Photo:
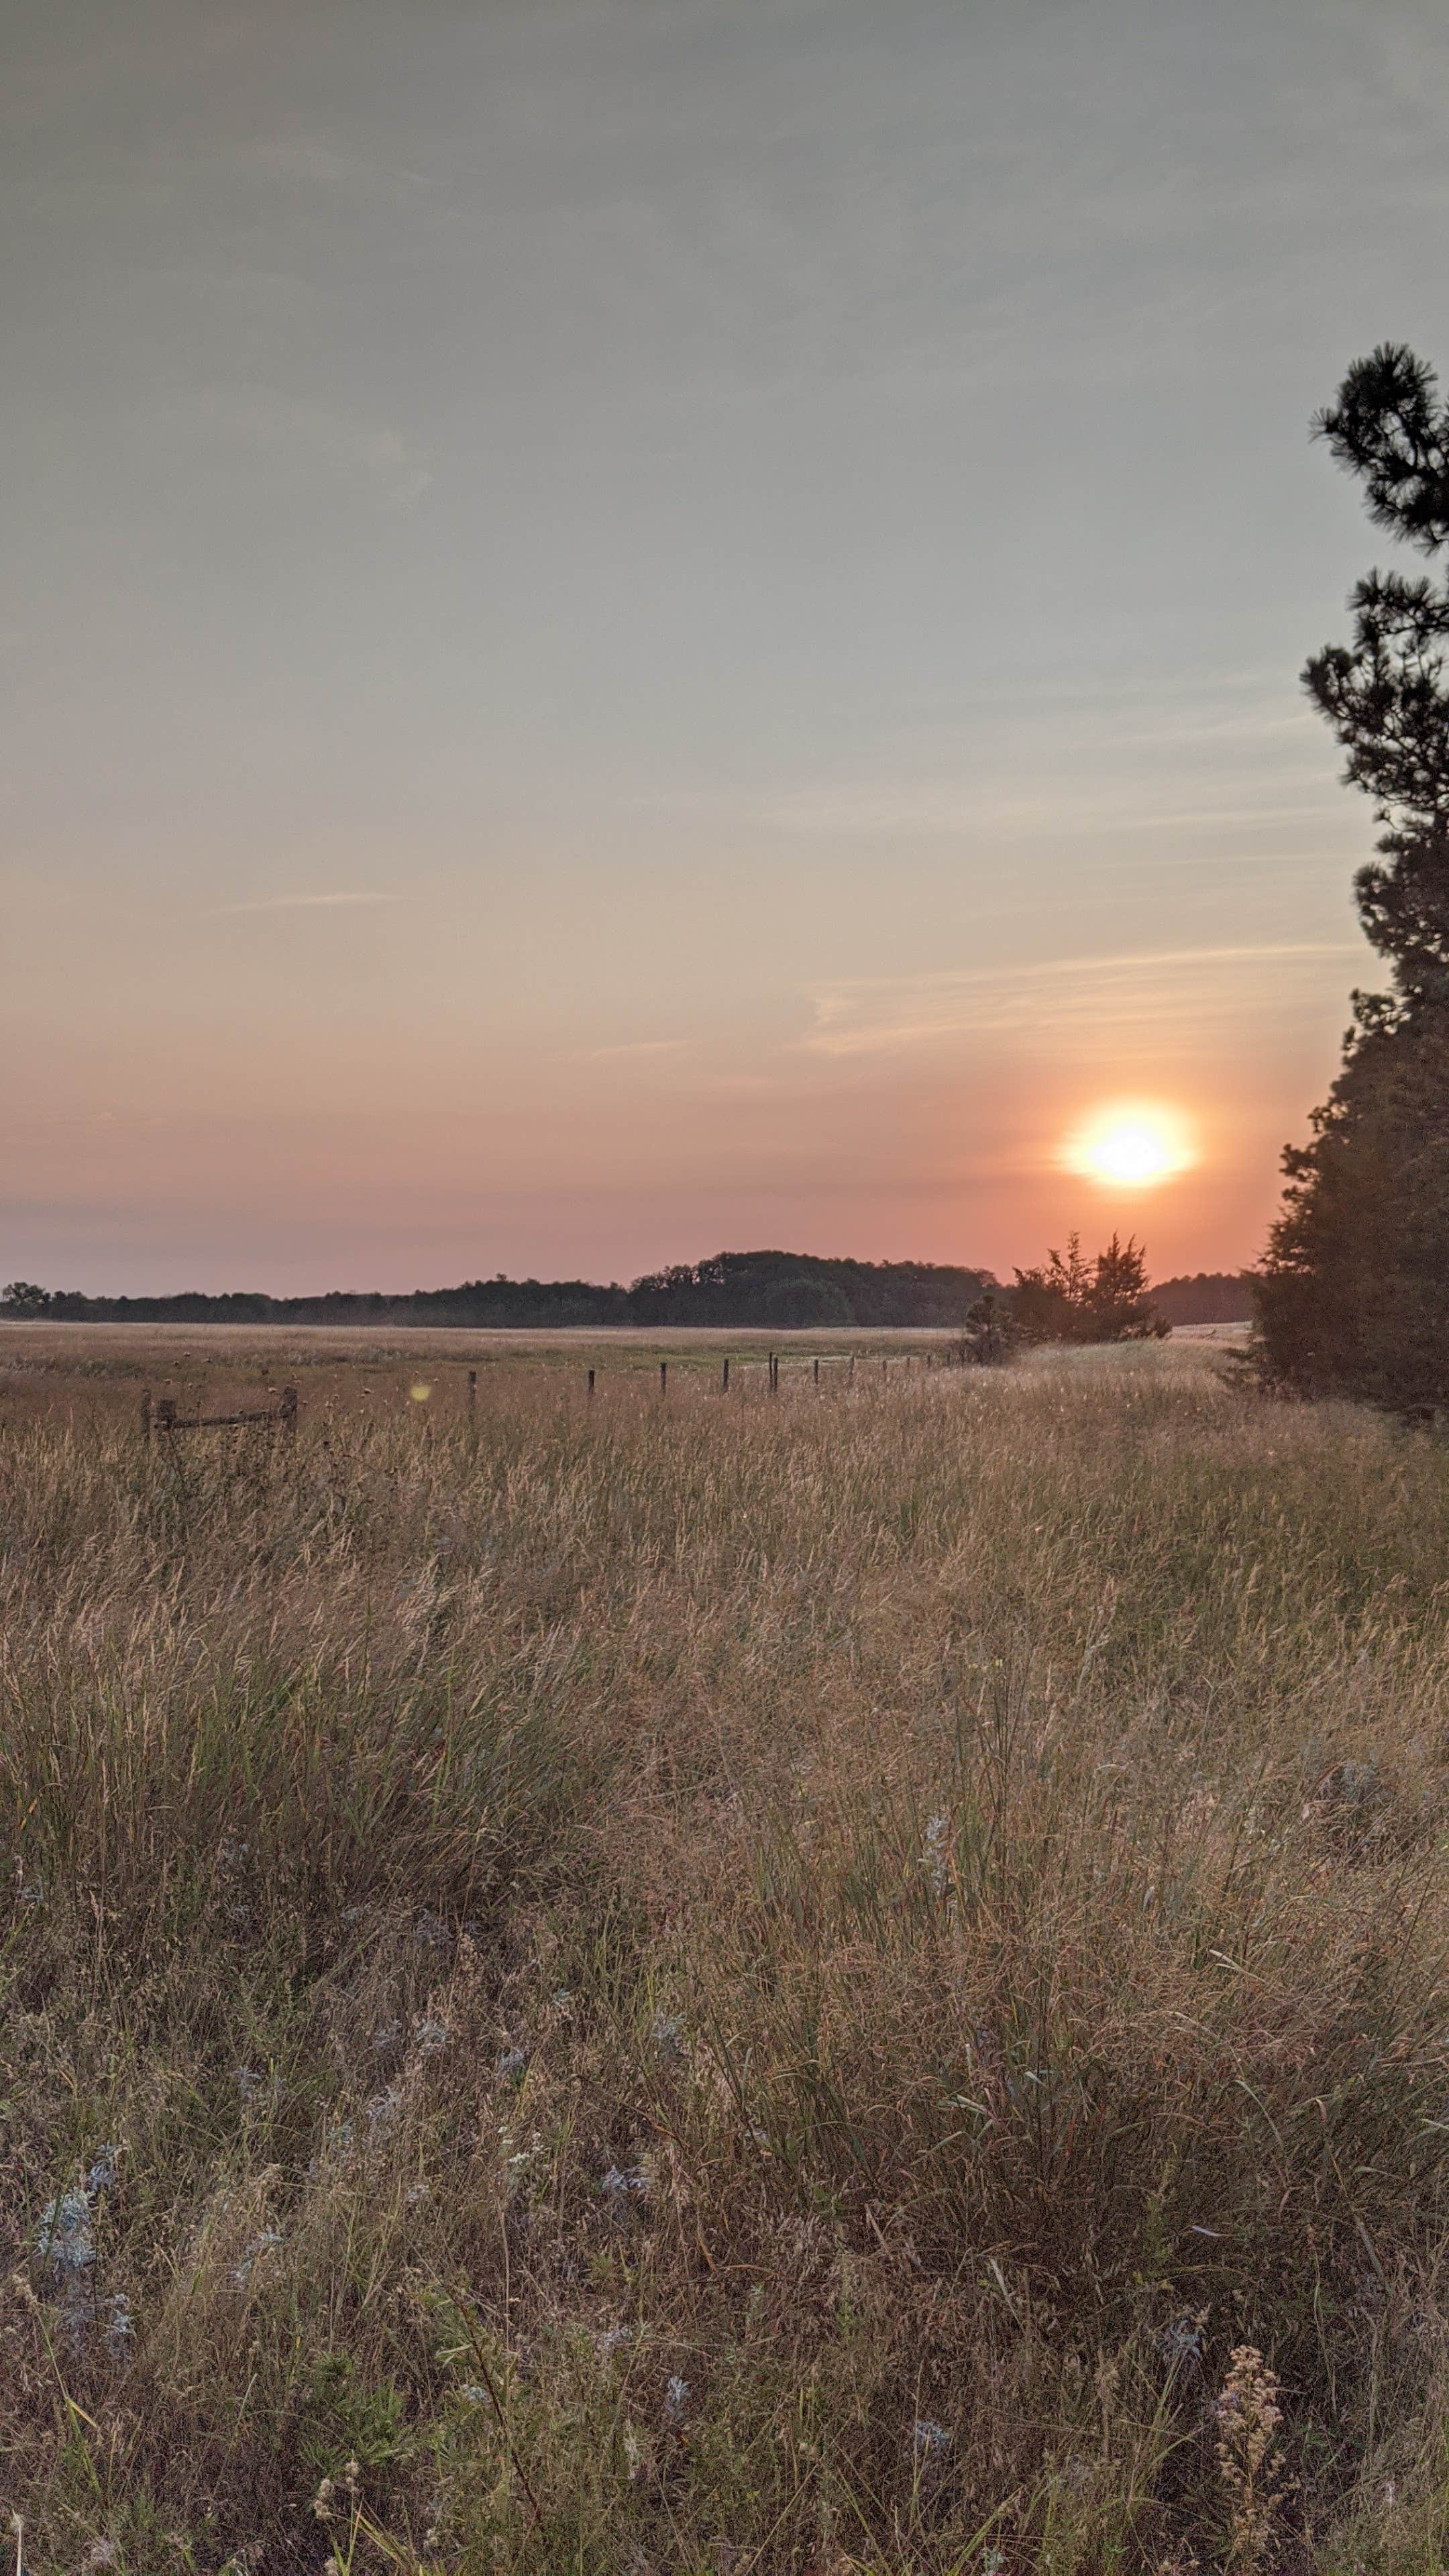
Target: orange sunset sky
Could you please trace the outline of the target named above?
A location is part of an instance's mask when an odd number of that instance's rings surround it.
[[[1352,358],[1390,336],[1449,366],[1449,18],[1426,0],[632,0],[136,2],[7,13],[0,98],[5,446],[0,1270],[90,1290],[430,1285],[502,1270],[611,1278],[730,1245],[1012,1265],[1078,1229],[1145,1234],[1154,1275],[1253,1260],[1278,1196],[1277,1154],[1329,1085],[1354,983],[1375,981],[1349,885],[1374,829],[1296,684],[1304,656],[1344,628],[1349,583],[1386,549],[1306,428]],[[1150,1185],[1103,1175],[1082,1131],[1115,1106],[1162,1127],[1168,1170]]]

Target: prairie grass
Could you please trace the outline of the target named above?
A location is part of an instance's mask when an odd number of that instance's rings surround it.
[[[0,1448],[0,1898],[3,1902],[0,2453],[27,2569],[520,2571],[532,2576],[1234,2568],[1439,2569],[1449,2533],[1449,1880],[1449,1453],[1355,1411],[1271,1406],[1223,1381],[1209,1353],[1167,1349],[721,1400],[702,1377],[665,1403],[631,1380],[587,1406],[557,1373],[495,1370],[476,1421],[306,1413],[294,1445],[247,1433],[144,1451],[125,1423],[43,1410]]]

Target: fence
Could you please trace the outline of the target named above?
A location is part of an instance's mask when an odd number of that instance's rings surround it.
[[[181,1413],[174,1398],[154,1399],[149,1389],[141,1397],[140,1434],[145,1443],[162,1434],[169,1440],[180,1432],[247,1425],[274,1426],[295,1435],[299,1410],[298,1388],[290,1386],[281,1389],[276,1405],[213,1413]],[[840,1373],[853,1386],[873,1354],[841,1351],[784,1355],[772,1350],[758,1358],[737,1353],[721,1356],[717,1383],[722,1394],[741,1389],[741,1378],[763,1370],[771,1397],[781,1392],[783,1366],[791,1376],[805,1377],[817,1391],[831,1374]],[[908,1376],[916,1369],[967,1367],[976,1355],[964,1340],[921,1351],[880,1355],[881,1380],[887,1380],[893,1368]],[[466,1373],[466,1416],[470,1428],[477,1426],[478,1369],[470,1366]],[[585,1394],[592,1400],[602,1371],[598,1360],[585,1366]],[[669,1398],[670,1362],[662,1357],[657,1363],[659,1396]],[[675,1371],[696,1384],[705,1372],[699,1364],[686,1362]],[[625,1364],[618,1375],[637,1381],[641,1371]]]
[[[281,1389],[278,1403],[274,1406],[214,1414],[180,1414],[174,1399],[162,1398],[153,1402],[149,1389],[143,1394],[141,1408],[141,1437],[148,1445],[154,1432],[170,1437],[177,1432],[249,1424],[267,1424],[279,1426],[295,1434],[298,1416],[298,1390],[294,1385]]]

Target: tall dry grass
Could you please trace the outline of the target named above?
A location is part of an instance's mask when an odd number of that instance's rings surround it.
[[[1445,1449],[1353,1413],[1267,1407],[1172,1349],[763,1400],[606,1389],[588,1411],[556,1380],[492,1378],[476,1430],[345,1419],[169,1456],[102,1427],[14,1434],[0,1460],[5,1895],[2,2455],[28,2568],[535,2570],[1070,2570],[1261,2565],[1438,2569],[1449,2528],[1449,2315],[1442,2278],[1449,2130],[1445,1857],[1449,1484]]]

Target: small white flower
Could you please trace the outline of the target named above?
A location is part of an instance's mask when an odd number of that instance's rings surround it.
[[[913,2447],[918,2457],[937,2457],[947,2448],[949,2436],[939,2422],[927,2418],[916,2420],[913,2427]]]
[[[683,2060],[687,2054],[678,2017],[661,2013],[655,2015],[651,2026],[651,2040],[666,2058],[676,2062]]]
[[[950,1820],[946,1812],[939,1810],[932,1813],[928,1821],[925,1840],[925,1858],[934,1891],[938,1896],[944,1894],[948,1878],[948,1843]]]
[[[627,2205],[630,2196],[648,2197],[650,2179],[642,2166],[624,2169],[613,2166],[606,2172],[599,2187],[614,2208],[621,2209]]]
[[[60,2280],[71,2279],[89,2268],[95,2256],[90,2199],[83,2190],[71,2189],[51,2200],[40,2219],[36,2251]]]
[[[239,2263],[234,2267],[230,2277],[234,2286],[244,2289],[248,2284],[256,2261],[270,2251],[282,2245],[285,2239],[279,2230],[265,2229],[252,2239]]]
[[[690,2395],[690,2385],[679,2376],[671,2376],[667,2384],[664,2410],[667,2421],[678,2422]]]

